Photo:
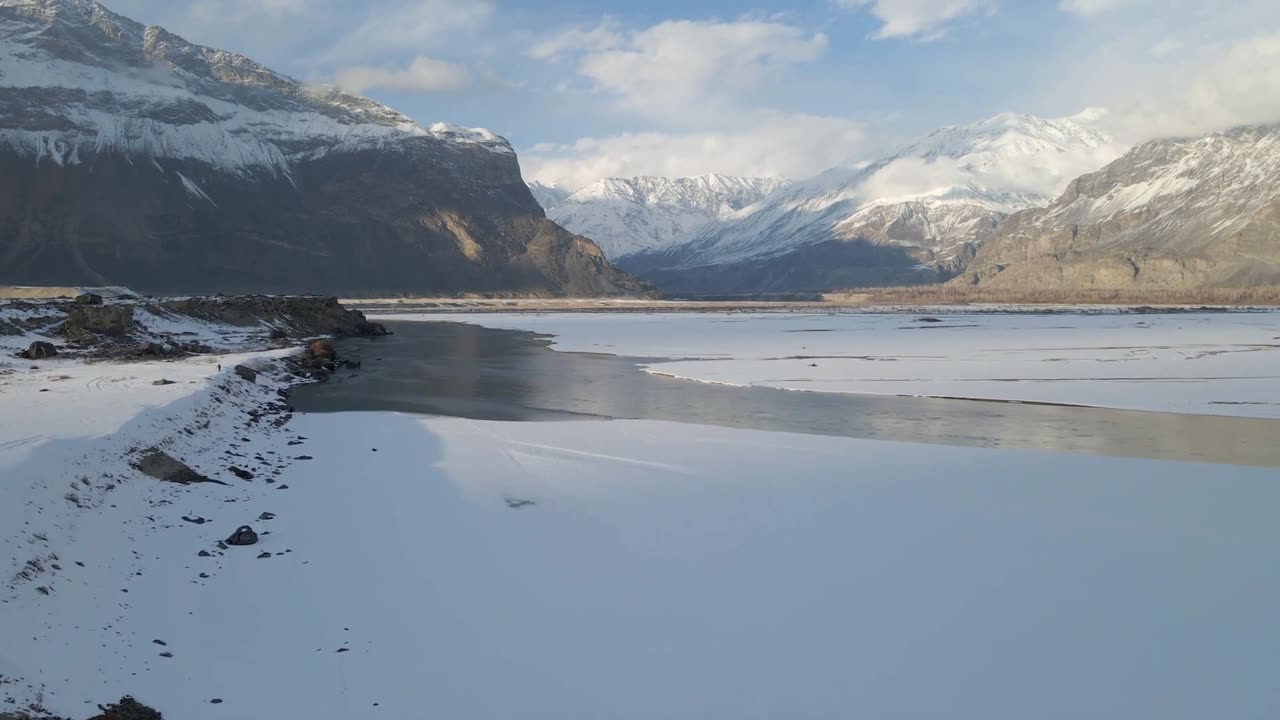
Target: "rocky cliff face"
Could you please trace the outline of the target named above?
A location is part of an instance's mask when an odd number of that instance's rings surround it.
[[[954,282],[1018,288],[1122,288],[1181,289],[1210,286],[1230,287],[1280,283],[1280,125],[1241,128],[1197,138],[1154,141],[1140,146],[1100,171],[1079,178],[1049,207],[1012,215],[979,250],[963,275]]]
[[[331,89],[313,89],[236,54],[194,45],[159,28],[147,28],[88,0],[0,0],[0,284],[126,285],[145,292],[331,292],[359,295],[402,293],[514,292],[594,295],[642,292],[643,286],[611,265],[593,242],[568,232],[547,218],[521,179],[517,158],[506,141],[489,132],[442,124],[423,126],[385,106]]]

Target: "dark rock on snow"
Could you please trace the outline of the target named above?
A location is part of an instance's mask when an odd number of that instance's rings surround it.
[[[104,707],[99,704],[100,715],[95,716],[89,720],[163,720],[163,716],[159,712],[140,703],[131,697],[125,697],[119,703]]]
[[[251,546],[258,542],[258,534],[249,526],[241,526],[224,542],[228,545],[237,546]]]
[[[160,450],[152,449],[146,453],[132,464],[134,468],[146,475],[165,482],[172,482],[181,484],[208,483],[225,484],[207,477],[194,470],[185,464]]]
[[[43,341],[37,341],[30,344],[29,348],[18,355],[25,359],[38,360],[51,358],[58,355],[58,349],[51,343]]]

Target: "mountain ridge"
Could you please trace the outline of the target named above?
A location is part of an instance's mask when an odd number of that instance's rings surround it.
[[[997,287],[1080,287],[1110,289],[1138,287],[1176,289],[1210,286],[1233,287],[1280,283],[1280,130],[1280,123],[1243,126],[1201,136],[1164,139],[1143,143],[1100,170],[1078,177],[1050,206],[1013,215],[978,252],[963,275],[952,282]]]
[[[1045,119],[1023,114],[1006,113],[968,124],[942,128],[873,163],[833,168],[790,186],[709,226],[687,243],[622,259],[622,267],[678,292],[740,292],[756,290],[822,290],[858,284],[918,284],[945,280],[960,271],[1005,217],[1025,208],[1048,204],[1078,170],[1091,170],[1120,154],[1117,144],[1107,136],[1070,118]],[[843,267],[842,263],[877,263],[881,267]],[[767,286],[749,287],[762,280]]]
[[[660,250],[688,239],[708,224],[758,201],[788,184],[786,180],[774,178],[747,178],[713,173],[694,177],[672,178],[645,176],[626,178],[604,178],[558,198],[555,189],[540,186],[538,191],[553,205],[547,208],[548,216],[567,228],[594,239],[611,259],[618,260],[640,252]]]
[[[89,0],[0,0],[0,282],[15,284],[118,284],[156,292],[338,292],[356,294],[507,292],[542,294],[632,294],[646,288],[608,263],[596,245],[551,223],[521,180],[518,161],[508,142],[491,132],[444,123],[420,124],[385,105],[331,88],[313,88],[238,54],[193,44],[161,28],[144,26]]]

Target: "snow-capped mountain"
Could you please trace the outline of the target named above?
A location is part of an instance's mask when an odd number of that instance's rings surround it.
[[[208,48],[115,14],[93,0],[0,0],[0,163],[7,181],[0,185],[0,282],[76,285],[122,284],[145,290],[323,290],[357,292],[496,290],[611,291],[630,282],[601,259],[597,247],[547,222],[521,180],[515,155],[507,141],[488,131],[442,123],[423,125],[375,101],[327,88],[310,87],[235,53]]]
[[[561,188],[557,186],[547,185],[537,181],[528,182],[528,186],[535,199],[545,211],[558,205],[572,194],[570,191]]]
[[[42,88],[43,97],[30,97],[33,116],[5,121],[0,140],[16,149],[61,164],[78,162],[82,150],[201,161],[220,170],[242,174],[263,171],[288,177],[291,163],[329,153],[379,147],[403,138],[424,137],[511,154],[508,143],[487,130],[463,128],[445,123],[423,126],[387,106],[331,88],[309,87],[234,53],[194,45],[159,27],[146,27],[115,14],[93,0],[0,0],[6,49],[0,56],[0,81],[9,95],[20,89]]]
[[[788,184],[785,180],[774,178],[745,178],[712,174],[697,177],[681,178],[644,177],[603,179],[556,201],[554,189],[543,186],[535,190],[536,196],[540,191],[551,205],[546,205],[548,216],[571,231],[591,238],[597,242],[608,257],[615,260],[640,252],[658,250],[689,240],[708,225],[760,201]]]
[[[654,274],[669,282],[685,273],[713,278],[723,267],[743,263],[759,265],[809,246],[830,242],[852,242],[903,248],[895,265],[911,264],[945,273],[954,271],[1009,213],[1046,204],[1076,175],[1103,166],[1122,151],[1109,137],[1072,119],[1044,119],[1027,115],[1005,114],[968,125],[944,128],[880,161],[862,166],[834,168],[813,178],[792,185],[703,229],[689,242],[631,260],[627,266]]]
[[[1142,144],[1103,169],[1072,181],[1063,195],[1045,209],[1033,209],[1013,216],[983,245],[963,276],[954,282],[1016,287],[1183,288],[1207,285],[1238,286],[1280,283],[1280,124],[1239,128],[1195,138],[1161,140]]]

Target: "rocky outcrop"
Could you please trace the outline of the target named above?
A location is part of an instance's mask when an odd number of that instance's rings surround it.
[[[1016,289],[1121,289],[1180,290],[1205,287],[1239,287],[1280,284],[1280,125],[1241,128],[1197,138],[1156,141],[1138,147],[1099,172],[1080,177],[1047,209],[1023,212],[1010,217],[981,248],[956,283]]]
[[[240,327],[271,327],[269,334],[275,339],[329,335],[343,337],[372,337],[386,334],[386,328],[379,323],[369,322],[361,312],[343,307],[336,297],[238,296],[234,297],[200,297],[158,302],[155,306],[159,310],[187,317]]]
[[[424,126],[376,102],[332,90],[311,88],[238,55],[192,44],[159,28],[146,28],[87,0],[16,0],[0,7],[0,284],[125,285],[146,293],[337,293],[352,296],[477,293],[604,295],[644,292],[644,286],[611,265],[590,240],[574,235],[548,220],[522,180],[516,156],[507,142],[489,132],[442,124]]]

